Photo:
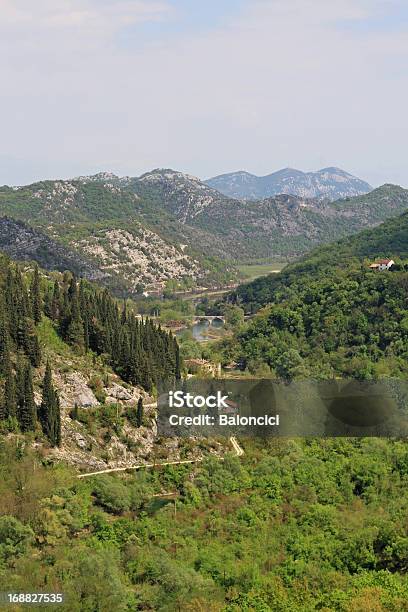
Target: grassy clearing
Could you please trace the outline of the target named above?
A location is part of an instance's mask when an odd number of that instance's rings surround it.
[[[68,345],[60,338],[51,320],[43,316],[42,319],[37,328],[38,337],[41,347],[47,347],[48,351],[64,357],[73,357],[72,351]]]
[[[287,264],[287,262],[278,262],[272,262],[265,264],[256,264],[242,265],[238,266],[239,271],[244,275],[246,279],[250,280],[273,273],[280,272]]]

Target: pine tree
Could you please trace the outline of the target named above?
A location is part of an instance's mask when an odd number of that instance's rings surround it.
[[[33,320],[26,318],[25,323],[25,345],[21,348],[23,348],[31,363],[34,367],[38,367],[41,362],[41,352],[36,330],[34,324]]]
[[[141,427],[143,423],[143,416],[144,410],[143,405],[143,401],[142,397],[139,397],[137,407],[136,417],[137,427]]]
[[[45,373],[43,381],[43,388],[42,401],[40,406],[38,415],[44,434],[46,435],[52,446],[59,446],[61,441],[60,405],[58,396],[53,386],[51,369],[49,361],[47,361]]]
[[[30,290],[31,303],[31,307],[33,318],[37,325],[41,320],[42,312],[42,306],[40,288],[40,278],[38,266],[35,266],[32,282]]]
[[[0,374],[5,373],[5,366],[6,362],[9,357],[9,352],[10,340],[8,330],[7,322],[5,317],[5,313],[3,309],[4,305],[0,303],[0,358]]]
[[[57,280],[55,280],[54,285],[50,311],[51,318],[55,321],[59,319],[61,307],[61,297],[59,284]]]
[[[67,341],[81,349],[84,347],[84,328],[80,313],[78,297],[77,293],[74,293],[72,298],[71,307],[71,314],[69,318],[69,321],[66,334]]]
[[[9,354],[8,353],[4,363],[4,376],[5,380],[4,387],[4,394],[2,414],[3,414],[3,418],[15,417],[17,412],[16,398],[15,379]]]
[[[20,355],[18,360],[17,375],[16,380],[17,386],[17,390],[16,394],[17,398],[17,417],[20,427],[23,432],[34,431],[36,423],[36,406],[34,400],[31,367],[30,363],[28,362]]]

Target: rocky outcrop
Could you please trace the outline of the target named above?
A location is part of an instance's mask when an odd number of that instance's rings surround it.
[[[205,271],[200,267],[199,263],[180,248],[165,241],[157,234],[136,223],[129,229],[106,229],[97,231],[74,243],[75,247],[97,263],[100,269],[105,275],[127,279],[127,285],[131,291],[136,292],[138,285],[148,286],[157,283],[165,283],[168,279],[180,280],[188,277],[193,280],[197,280],[205,276]]]
[[[11,257],[18,260],[30,260],[35,261],[44,269],[61,271],[70,270],[78,276],[91,280],[100,280],[106,277],[106,273],[102,272],[99,268],[77,252],[51,238],[43,232],[30,227],[21,221],[6,217],[0,217],[0,250],[6,253]]]
[[[79,372],[73,372],[66,375],[60,385],[59,392],[61,406],[65,408],[71,408],[76,404],[77,406],[86,408],[98,406],[99,403],[83,374]]]

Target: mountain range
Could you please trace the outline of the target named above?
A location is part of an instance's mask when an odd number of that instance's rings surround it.
[[[163,287],[169,280],[178,281],[180,288],[221,286],[239,280],[236,264],[263,260],[290,259],[301,256],[312,248],[376,225],[408,210],[408,191],[398,186],[386,185],[362,195],[343,198],[334,202],[320,197],[308,198],[298,195],[282,194],[253,201],[236,199],[226,196],[197,178],[169,169],[157,169],[138,177],[119,177],[108,172],[69,180],[42,181],[24,187],[0,187],[0,217],[5,217],[0,222],[0,248],[20,259],[36,259],[41,265],[50,269],[78,268],[78,273],[88,278],[96,278],[119,295],[133,295],[144,287],[151,289]]]
[[[264,176],[257,176],[244,171],[234,172],[220,175],[207,180],[206,184],[231,198],[253,200],[266,198],[280,194],[296,195],[305,198],[312,198],[333,200],[367,193],[373,189],[368,183],[336,167],[328,167],[312,172],[304,172],[291,168],[286,168]]]

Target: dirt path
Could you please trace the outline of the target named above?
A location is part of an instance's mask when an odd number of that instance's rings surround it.
[[[77,478],[81,479],[83,478],[95,476],[101,474],[141,469],[144,468],[150,468],[160,466],[176,465],[185,464],[189,464],[201,462],[204,459],[200,458],[199,459],[189,460],[182,460],[159,463],[140,464],[135,466],[122,467],[116,468],[111,468],[103,470],[86,473],[77,475]],[[244,453],[243,449],[240,447],[235,437],[230,437],[229,440],[237,456],[242,456]]]

